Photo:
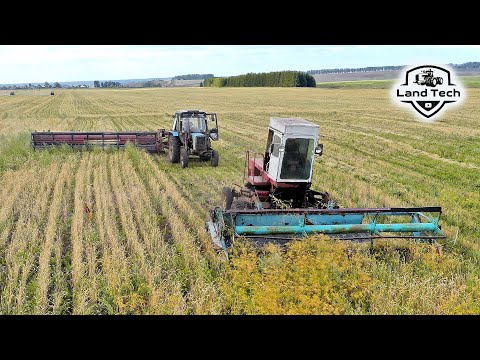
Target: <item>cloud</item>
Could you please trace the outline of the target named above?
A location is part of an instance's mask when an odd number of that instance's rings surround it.
[[[343,46],[333,46],[331,47],[327,47],[326,50],[330,52],[340,52],[345,50],[345,47]]]

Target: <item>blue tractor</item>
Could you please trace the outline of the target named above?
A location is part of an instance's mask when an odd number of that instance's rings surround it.
[[[209,113],[199,110],[178,110],[173,117],[173,122],[172,129],[169,133],[168,146],[168,150],[169,160],[173,163],[181,163],[182,168],[187,168],[190,157],[196,157],[203,161],[210,161],[212,167],[216,167],[219,163],[219,152],[211,148],[211,141],[217,141],[219,137],[218,134],[218,128],[217,117],[215,113]]]

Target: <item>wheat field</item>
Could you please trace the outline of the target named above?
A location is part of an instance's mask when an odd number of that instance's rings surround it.
[[[16,96],[0,96],[0,314],[461,314],[480,314],[480,118],[479,89],[469,89],[467,100],[435,123],[418,123],[411,114],[392,105],[386,89],[254,88],[153,88],[147,89],[99,89],[57,90],[54,97],[32,91],[17,92]],[[441,241],[441,248],[409,241],[379,241],[371,245],[334,242],[326,237],[316,236],[293,242],[285,250],[270,245],[260,252],[241,239],[234,245],[229,263],[217,255],[204,228],[209,208],[220,204],[222,187],[242,184],[246,149],[263,152],[271,117],[302,117],[319,124],[325,153],[316,161],[312,188],[330,193],[342,207],[441,206],[443,211],[440,223],[448,238]],[[168,162],[166,155],[152,155],[132,147],[122,150],[77,152],[67,148],[38,151],[30,149],[31,130],[88,131],[154,130],[171,127],[171,116],[177,109],[196,108],[218,113],[220,140],[212,144],[220,153],[219,168],[192,160],[186,169]]]

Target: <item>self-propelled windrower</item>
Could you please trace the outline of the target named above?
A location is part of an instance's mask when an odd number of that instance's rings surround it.
[[[380,208],[340,208],[327,192],[322,193],[311,189],[313,169],[315,157],[323,154],[323,145],[317,143],[320,129],[319,125],[300,118],[274,118],[270,119],[266,150],[262,155],[246,151],[245,182],[244,186],[238,189],[224,187],[222,195],[222,206],[210,210],[211,219],[206,226],[216,248],[226,251],[237,236],[242,236],[260,243],[270,242],[285,243],[296,237],[320,233],[339,239],[363,241],[381,238],[409,238],[432,242],[445,237],[438,223],[442,207]]]

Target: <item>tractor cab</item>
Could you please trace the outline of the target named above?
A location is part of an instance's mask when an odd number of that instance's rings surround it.
[[[269,128],[265,153],[264,170],[270,179],[278,183],[311,183],[313,168],[314,154],[321,155],[324,146],[317,144],[320,129],[319,125],[310,122],[300,118],[271,118]]]
[[[175,113],[173,120],[172,130],[176,131],[180,134],[185,133],[189,135],[189,137],[198,137],[198,135],[192,135],[195,134],[202,134],[209,137],[213,140],[218,140],[218,127],[216,113],[209,113],[199,110],[180,110]]]

